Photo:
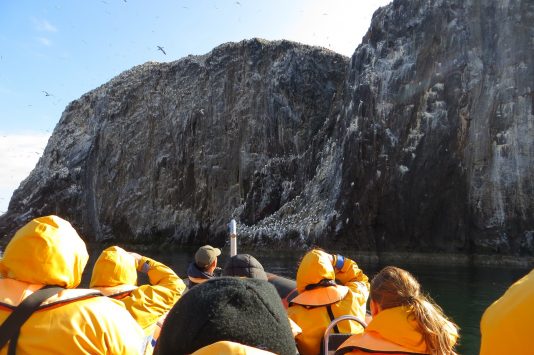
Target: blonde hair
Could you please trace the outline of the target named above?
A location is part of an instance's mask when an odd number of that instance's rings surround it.
[[[458,326],[449,320],[445,315],[440,307],[428,296],[422,294],[418,281],[408,271],[392,266],[386,266],[371,280],[370,295],[371,299],[379,304],[382,309],[387,309],[402,306],[408,307],[411,313],[417,322],[428,350],[433,355],[457,355],[454,349],[458,332]]]

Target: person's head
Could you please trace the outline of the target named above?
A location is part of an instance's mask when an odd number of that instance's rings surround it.
[[[221,253],[220,249],[213,247],[209,245],[206,245],[199,248],[195,254],[195,263],[198,268],[209,273],[213,273],[213,272],[217,266],[217,258]]]
[[[253,278],[267,281],[268,279],[263,267],[259,261],[252,256],[248,254],[238,254],[231,257],[226,263],[223,269],[223,276],[231,276]]]
[[[246,278],[226,277],[212,279],[196,286],[183,295],[181,299],[175,304],[167,316],[156,346],[156,354],[190,354],[199,349],[219,341],[231,341],[283,355],[294,355],[296,350],[287,315],[275,288],[266,281]]]
[[[80,237],[70,223],[59,217],[51,215],[34,219],[18,230],[6,247],[0,263],[0,275],[6,278],[10,278],[29,283],[36,284],[55,285],[68,288],[76,288],[81,281],[82,273],[88,261],[88,255],[85,243]]]
[[[370,293],[371,311],[373,316],[384,310],[396,307],[406,307],[413,315],[422,333],[426,344],[431,354],[455,354],[453,348],[456,342],[456,337],[450,334],[457,334],[457,326],[446,318],[442,310],[432,299],[422,293],[420,285],[413,275],[407,271],[393,266],[387,266],[380,271],[372,280],[370,286]]]
[[[135,286],[137,283],[137,271],[135,258],[123,249],[117,246],[112,246],[104,250],[100,255],[96,261],[93,270],[90,283],[90,287],[111,287],[123,285],[128,285]]]

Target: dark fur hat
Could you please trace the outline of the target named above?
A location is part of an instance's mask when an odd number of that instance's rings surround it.
[[[156,354],[190,354],[203,347],[222,340],[237,342],[246,345],[283,355],[293,355],[297,352],[287,316],[277,292],[273,286],[266,281],[254,279],[244,279],[232,277],[222,277],[210,280],[199,285],[184,294],[171,310],[165,320],[156,348]]]

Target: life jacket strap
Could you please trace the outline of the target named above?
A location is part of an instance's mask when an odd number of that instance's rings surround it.
[[[330,304],[326,306],[327,311],[331,322],[334,321],[335,317],[332,310],[331,306]],[[339,329],[336,323],[333,328],[335,333],[340,333]]]
[[[33,313],[38,309],[42,302],[61,291],[65,288],[51,285],[53,286],[46,286],[33,293],[22,301],[1,325],[0,328],[0,349],[4,347],[9,340],[8,355],[14,355],[16,351],[16,346],[20,332],[20,328]]]

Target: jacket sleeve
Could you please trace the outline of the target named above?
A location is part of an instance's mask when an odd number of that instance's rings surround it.
[[[186,285],[171,268],[155,260],[146,257],[142,257],[137,266],[139,271],[147,274],[149,279],[150,285],[143,285],[138,288],[154,300],[158,299],[163,303],[169,305],[167,311],[174,305],[185,291]]]
[[[128,310],[140,325],[143,329],[153,324],[162,316],[169,311],[178,300],[183,293],[186,287],[184,283],[171,268],[155,260],[143,256],[137,263],[137,270],[147,274],[149,279],[150,284],[141,285],[132,292],[129,297],[122,300]]]
[[[336,274],[336,280],[343,285],[349,287],[351,291],[360,293],[363,297],[363,302],[365,303],[369,295],[370,286],[368,280],[368,278],[358,266],[356,262],[350,259],[341,257],[340,255],[335,255],[333,264],[337,265],[341,263],[339,261],[343,258],[343,263],[340,269],[334,267]]]
[[[146,272],[149,278],[150,284],[154,286],[159,286],[167,288],[168,290],[172,290],[176,293],[178,297],[182,295],[185,289],[185,284],[176,274],[171,268],[155,260],[145,257],[144,256],[138,264],[138,270],[142,272]],[[147,269],[145,265],[149,265]]]

